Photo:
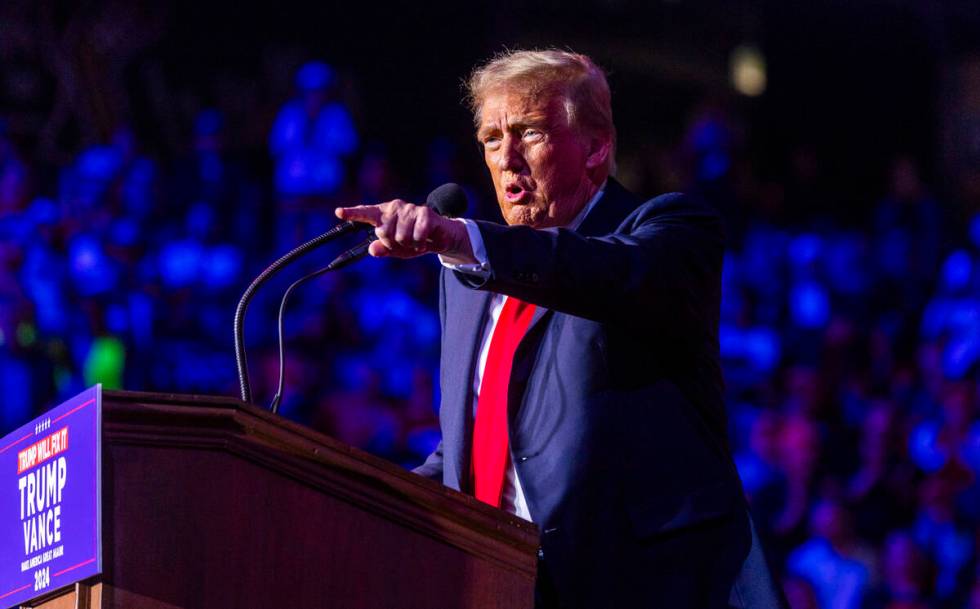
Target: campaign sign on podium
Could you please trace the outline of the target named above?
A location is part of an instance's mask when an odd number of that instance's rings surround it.
[[[0,440],[0,607],[14,607],[27,600],[101,573],[100,523],[101,421],[101,386],[95,386],[74,397]]]

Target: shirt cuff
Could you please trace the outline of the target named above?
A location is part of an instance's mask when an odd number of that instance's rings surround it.
[[[478,277],[482,279],[488,278],[491,273],[489,262],[483,240],[477,224],[472,220],[459,218],[455,218],[454,221],[463,223],[466,228],[474,257],[478,263],[456,264],[451,258],[440,255],[438,256],[441,263],[446,268]]]

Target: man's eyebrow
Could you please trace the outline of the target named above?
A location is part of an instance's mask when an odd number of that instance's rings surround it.
[[[498,124],[494,123],[489,125],[483,126],[482,125],[477,129],[476,134],[477,139],[481,139],[486,136],[492,133],[496,132],[500,132],[501,130]]]
[[[477,137],[480,137],[488,133],[506,130],[516,130],[528,127],[542,127],[548,125],[548,115],[544,113],[531,113],[514,118],[516,119],[509,121],[505,128],[502,129],[500,125],[495,122],[485,126],[481,126],[477,131]]]
[[[535,127],[547,125],[549,121],[549,117],[548,113],[540,111],[533,111],[517,116],[512,122],[511,127],[526,127],[530,126]]]

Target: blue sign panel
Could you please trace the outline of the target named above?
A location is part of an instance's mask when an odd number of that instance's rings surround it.
[[[100,540],[101,504],[101,386],[94,386],[0,440],[0,607],[15,607],[30,599],[100,573],[102,568]]]

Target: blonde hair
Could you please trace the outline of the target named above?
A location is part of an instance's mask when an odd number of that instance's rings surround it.
[[[481,108],[489,94],[500,91],[515,91],[534,97],[549,94],[562,95],[569,124],[587,132],[607,134],[611,137],[610,170],[615,149],[616,134],[612,116],[610,89],[604,72],[587,56],[567,51],[551,50],[505,51],[473,70],[466,83],[467,100],[478,128],[481,121]]]

